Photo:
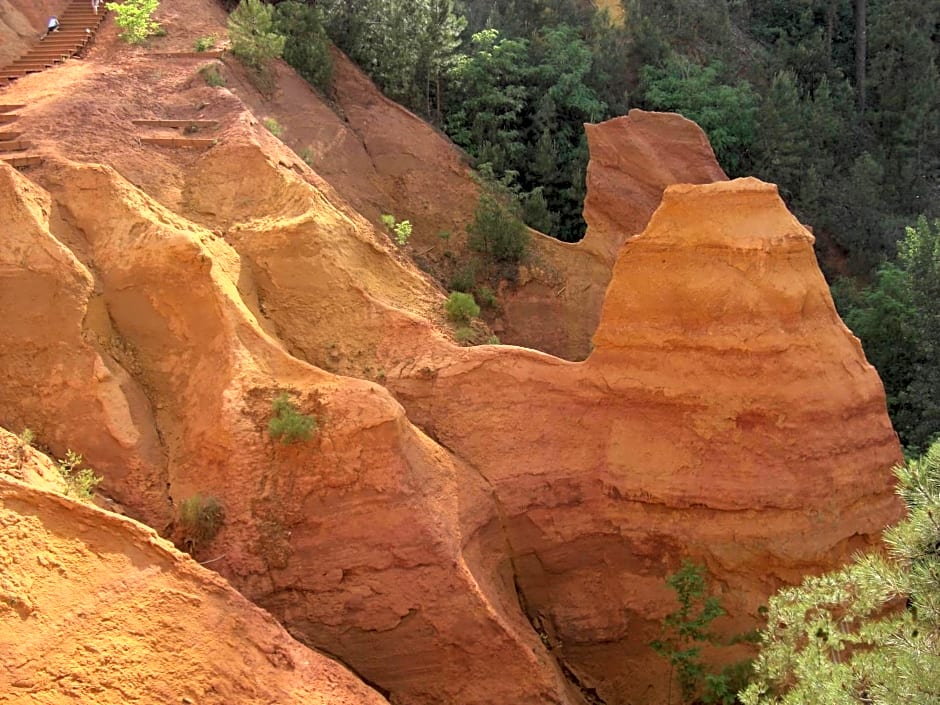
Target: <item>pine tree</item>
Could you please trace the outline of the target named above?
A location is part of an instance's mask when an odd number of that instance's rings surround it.
[[[801,586],[783,590],[771,598],[760,653],[755,663],[756,680],[740,695],[744,705],[904,705],[940,702],[940,550],[940,441],[919,460],[913,460],[896,470],[899,481],[899,493],[908,506],[908,518],[884,533],[888,556],[874,554],[858,559],[840,571],[806,579]]]
[[[232,52],[248,66],[258,71],[266,69],[270,61],[281,56],[285,45],[285,38],[274,31],[273,20],[273,7],[265,4],[259,0],[241,0],[238,6],[230,15],[228,21],[228,28],[232,46]]]

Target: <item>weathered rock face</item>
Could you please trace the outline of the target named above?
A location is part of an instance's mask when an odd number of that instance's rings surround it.
[[[153,429],[166,459],[164,501],[175,506],[196,495],[216,498],[226,512],[224,528],[203,556],[247,596],[275,611],[298,637],[339,656],[405,703],[576,703],[557,665],[519,611],[505,550],[465,550],[469,537],[494,519],[489,489],[474,470],[460,463],[414,428],[385,390],[365,381],[335,377],[294,358],[257,323],[252,271],[225,240],[159,206],[107,167],[49,161],[39,175],[58,212],[55,228],[81,252],[107,315],[110,335],[154,411]],[[304,413],[316,413],[320,426],[313,442],[289,448],[273,442],[265,431],[273,396],[286,389]],[[131,510],[151,499],[135,483],[106,476],[106,490]],[[81,440],[102,433],[91,427],[73,426],[66,431]],[[168,531],[181,542],[192,539],[178,525]],[[24,324],[10,342],[37,332]],[[41,420],[47,423],[61,412],[52,407]],[[76,401],[66,390],[62,403]],[[86,459],[97,468],[94,451]]]
[[[45,193],[4,163],[0,163],[0,239],[0,308],[4,313],[3,334],[0,339],[0,424],[19,432],[28,427],[42,444],[62,458],[69,447],[93,457],[97,467],[107,475],[109,486],[135,486],[134,515],[162,527],[168,508],[165,498],[165,460],[154,429],[150,403],[140,386],[117,359],[123,348],[112,333],[109,315],[95,287],[94,278],[69,247],[50,233],[50,221],[61,221],[61,213]],[[82,243],[74,242],[75,249],[81,251]]]
[[[246,600],[217,575],[201,567],[150,530],[130,520],[31,486],[37,477],[52,480],[49,466],[0,428],[0,691],[4,702],[74,703],[180,702],[265,704],[326,702],[347,705],[378,705],[387,701],[339,664],[297,643],[270,616]]]
[[[616,257],[624,241],[644,230],[666,187],[678,183],[700,184],[726,180],[704,133],[696,124],[676,114],[652,113],[633,109],[628,115],[594,125],[585,125],[590,151],[584,217],[588,227],[585,238],[574,246],[536,234],[533,241],[533,266],[526,271],[518,287],[503,290],[503,314],[495,328],[504,342],[532,347],[571,360],[583,360],[588,354]]]
[[[857,342],[839,320],[814,259],[811,236],[785,209],[774,187],[751,179],[669,189],[645,232],[626,243],[617,262],[592,354],[584,364],[567,364],[523,350],[474,349],[451,361],[427,361],[434,381],[393,377],[390,384],[415,420],[453,452],[482,471],[497,495],[515,560],[516,578],[531,613],[555,640],[554,653],[609,703],[653,702],[669,679],[648,648],[670,603],[662,580],[687,556],[705,564],[721,591],[732,624],[740,628],[779,584],[831,566],[876,540],[881,527],[900,516],[889,468],[900,459],[898,443],[886,416],[882,387]]]

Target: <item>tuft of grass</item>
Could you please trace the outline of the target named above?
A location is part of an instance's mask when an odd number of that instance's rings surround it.
[[[24,445],[28,446],[32,446],[35,440],[35,434],[28,428],[24,428],[22,432],[19,435],[19,439]]]
[[[272,409],[275,415],[269,420],[268,427],[269,435],[283,444],[288,444],[298,441],[306,441],[310,439],[318,427],[316,417],[300,413],[297,407],[290,400],[286,392],[282,392],[272,401]]]
[[[82,455],[69,449],[66,454],[65,459],[58,460],[58,468],[60,475],[66,483],[66,494],[85,502],[90,501],[93,497],[95,489],[103,481],[100,476],[95,475],[94,470],[88,467],[82,468],[83,460]]]
[[[178,513],[178,524],[184,536],[183,542],[188,551],[192,552],[211,541],[217,534],[224,522],[224,512],[223,508],[216,498],[211,496],[202,497],[199,493],[180,502]]]
[[[302,159],[307,165],[312,167],[314,162],[315,156],[313,150],[309,145],[303,149],[299,155]]]
[[[225,85],[226,81],[215,64],[207,64],[199,69],[199,72],[208,86],[215,87],[220,87]]]
[[[476,340],[477,333],[469,326],[461,326],[455,330],[455,339],[462,344],[473,344]]]
[[[217,38],[213,35],[197,38],[194,44],[194,50],[197,52],[203,52],[208,51],[215,47],[217,40]]]
[[[283,135],[285,130],[275,118],[264,118],[263,123],[266,128],[276,137],[279,138]]]
[[[498,336],[494,334],[487,339],[486,344],[491,345],[500,345],[501,342]]]

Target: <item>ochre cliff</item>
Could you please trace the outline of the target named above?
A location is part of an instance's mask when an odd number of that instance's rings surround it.
[[[814,258],[811,235],[788,213],[773,186],[748,179],[708,185],[670,187],[645,231],[625,244],[618,258],[590,358],[583,364],[567,364],[527,350],[473,349],[447,359],[424,359],[429,379],[392,375],[389,384],[415,421],[443,445],[482,471],[498,499],[518,581],[532,615],[547,623],[557,639],[556,654],[595,687],[607,703],[642,702],[657,695],[668,677],[644,645],[655,638],[667,605],[662,579],[687,555],[705,564],[719,585],[732,624],[742,629],[772,589],[805,573],[823,570],[876,541],[880,528],[900,515],[888,468],[900,460],[896,437],[885,414],[882,386],[855,339],[839,320]]]
[[[704,563],[730,614],[722,630],[752,627],[757,608],[777,586],[829,567],[876,541],[881,527],[899,515],[889,468],[901,457],[879,380],[836,314],[812,253],[812,237],[787,211],[772,186],[752,180],[725,181],[699,129],[681,118],[642,113],[591,128],[586,241],[577,247],[540,239],[521,288],[505,292],[509,337],[539,339],[570,358],[589,356],[580,363],[513,346],[456,347],[448,340],[441,289],[411,261],[421,250],[395,248],[373,222],[381,211],[426,220],[414,237],[436,239],[445,206],[458,226],[472,211],[476,195],[456,150],[414,116],[379,98],[357,70],[339,65],[336,91],[348,121],[326,116],[301,139],[324,155],[358,154],[320,173],[259,124],[267,113],[297,132],[318,98],[282,66],[272,98],[257,94],[235,62],[214,62],[229,87],[209,88],[196,71],[203,61],[174,61],[119,47],[108,22],[88,60],[22,79],[5,91],[4,101],[28,103],[21,119],[47,160],[23,175],[0,163],[0,296],[5,320],[0,349],[0,424],[17,432],[28,426],[55,456],[76,449],[103,475],[102,493],[182,546],[188,540],[177,519],[180,503],[196,494],[218,498],[227,518],[218,537],[193,551],[246,597],[271,612],[301,643],[326,650],[402,705],[579,704],[597,696],[609,705],[656,701],[669,677],[647,646],[671,603],[663,580],[686,556]],[[159,17],[168,31],[150,50],[187,50],[196,37],[223,32],[221,11],[211,3],[163,0]],[[209,149],[186,151],[140,142],[134,119],[214,119]],[[273,398],[283,391],[320,425],[312,441],[282,446],[266,433]],[[94,525],[99,513],[13,483],[10,522],[30,522],[29,502]],[[216,603],[223,613],[236,597],[215,577]],[[29,533],[2,537],[8,552],[29,546]],[[64,519],[53,519],[43,541],[58,542]],[[397,109],[394,133],[384,134],[381,117]],[[174,553],[159,559],[197,569]],[[127,527],[131,520],[106,519],[101,526]],[[397,183],[402,207],[387,207]],[[429,165],[450,165],[438,181]]]
[[[153,531],[130,520],[38,488],[41,477],[55,491],[57,472],[46,459],[0,428],[0,703],[90,703],[123,705],[127,703],[292,704],[379,705],[387,701],[336,662],[299,644],[269,616],[232,589],[223,579],[177,551]]]

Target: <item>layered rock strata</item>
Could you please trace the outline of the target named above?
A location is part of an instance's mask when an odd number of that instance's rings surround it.
[[[707,185],[670,187],[645,231],[625,244],[617,261],[590,359],[573,365],[525,350],[474,349],[451,359],[424,360],[429,379],[393,375],[390,384],[414,421],[485,476],[498,499],[519,585],[530,614],[551,636],[554,653],[609,703],[651,702],[662,697],[669,676],[648,647],[671,603],[663,580],[686,557],[705,564],[730,615],[726,629],[746,628],[767,596],[781,584],[829,568],[876,541],[882,527],[899,516],[890,469],[902,456],[886,414],[883,389],[858,342],[839,320],[813,254],[812,237],[786,209],[773,186],[749,179]]]

